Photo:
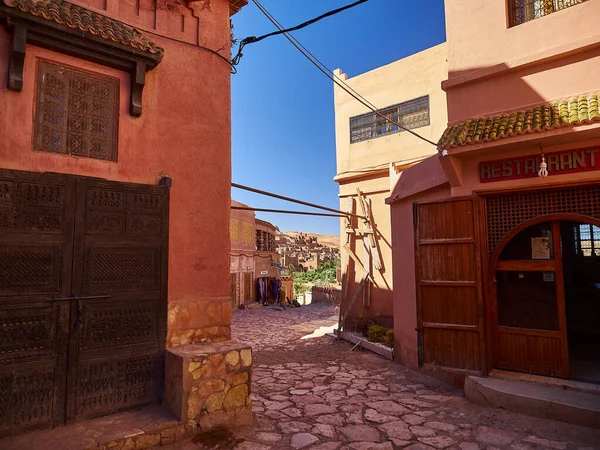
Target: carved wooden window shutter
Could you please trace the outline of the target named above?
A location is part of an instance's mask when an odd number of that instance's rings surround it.
[[[94,75],[85,72],[43,62],[38,64],[38,75],[34,150],[79,156],[104,160],[117,161],[118,105],[119,81],[112,78]]]
[[[146,71],[153,69],[161,62],[164,52],[162,48],[148,39],[136,29],[126,24],[83,7],[63,0],[47,0],[43,2],[32,2],[28,0],[0,0],[0,21],[12,34],[11,46],[9,54],[8,89],[18,92],[22,90],[24,63],[27,44],[32,44],[88,60],[130,73],[131,78],[130,101],[130,114],[138,118],[142,113],[142,93],[145,83]]]

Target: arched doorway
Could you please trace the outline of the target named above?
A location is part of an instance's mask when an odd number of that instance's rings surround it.
[[[556,215],[537,218],[524,223],[504,237],[492,255],[491,264],[493,281],[494,335],[494,367],[551,376],[600,382],[600,354],[596,345],[600,340],[600,221],[577,215]]]

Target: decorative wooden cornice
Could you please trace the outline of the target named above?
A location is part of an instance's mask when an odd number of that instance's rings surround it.
[[[145,38],[138,30],[123,23],[62,0],[46,0],[42,1],[24,0],[0,0],[0,21],[12,34],[12,38],[9,56],[8,89],[18,92],[22,90],[24,63],[27,44],[35,45],[131,73],[130,112],[132,116],[139,117],[142,113],[142,93],[145,83],[145,72],[154,68],[162,61],[163,49]]]
[[[232,15],[236,14],[239,10],[248,4],[248,0],[229,0],[230,11],[230,15]]]

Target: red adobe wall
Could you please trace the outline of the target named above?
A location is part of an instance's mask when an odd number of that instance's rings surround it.
[[[179,39],[183,42],[145,33],[147,37],[155,41],[165,49],[164,59],[158,67],[148,73],[143,98],[143,114],[139,119],[129,115],[129,75],[113,69],[29,45],[25,62],[24,85],[22,92],[13,92],[6,89],[6,68],[10,37],[4,28],[0,27],[0,135],[0,166],[4,168],[42,172],[49,171],[105,178],[111,180],[150,184],[155,184],[163,173],[172,176],[169,271],[169,320],[168,345],[177,345],[209,339],[226,339],[230,337],[231,308],[228,296],[229,250],[228,226],[229,220],[231,168],[230,159],[230,67],[225,61],[192,43],[198,43],[212,49],[224,48],[223,55],[227,58],[230,44],[229,1],[189,2],[196,7],[194,12],[178,1],[158,0],[159,10],[154,12],[142,9],[139,20],[132,16],[131,1],[108,0],[104,13],[147,30],[150,14],[154,14],[156,26],[151,32]],[[118,163],[32,151],[32,137],[36,72],[36,61],[45,59],[120,79],[120,105]],[[84,2],[90,7],[102,6],[103,2],[89,0]],[[178,20],[179,28],[172,26]]]

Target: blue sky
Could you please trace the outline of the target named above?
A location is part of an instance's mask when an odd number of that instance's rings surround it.
[[[293,47],[282,34],[246,46],[237,74],[232,76],[232,182],[331,207],[338,208],[338,185],[332,180],[336,173],[333,95],[333,84]],[[351,77],[376,68],[445,41],[444,7],[443,0],[370,0],[358,6],[293,33],[295,37],[330,69],[340,68]],[[293,26],[336,8],[349,4],[355,0],[262,0],[261,4],[285,27]],[[256,213],[258,217],[279,226],[282,231],[305,231],[335,235],[339,234],[339,219],[264,213]],[[235,37],[240,40],[248,36],[258,36],[274,31],[274,27],[250,0],[250,4],[233,17]],[[232,198],[252,206],[265,208],[311,210],[298,205],[232,188]]]

